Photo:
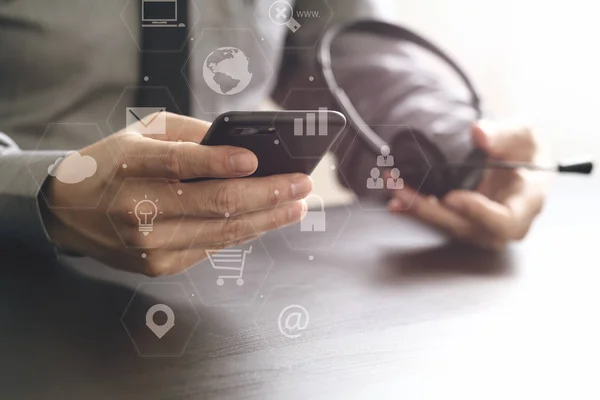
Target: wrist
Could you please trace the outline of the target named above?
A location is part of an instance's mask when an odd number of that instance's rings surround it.
[[[54,182],[56,181],[49,176],[38,194],[38,202],[43,224],[46,231],[52,244],[56,247],[59,252],[68,254],[75,253],[74,249],[71,249],[64,237],[69,228],[67,226],[62,220],[57,210],[50,207],[49,204],[53,203],[52,199],[57,196],[56,189]]]

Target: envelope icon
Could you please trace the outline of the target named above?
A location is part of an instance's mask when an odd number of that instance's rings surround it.
[[[128,131],[134,131],[141,134],[151,135],[154,134],[166,134],[166,111],[164,107],[126,107],[126,123]]]

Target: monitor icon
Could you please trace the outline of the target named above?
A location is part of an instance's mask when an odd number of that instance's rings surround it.
[[[184,23],[178,23],[178,7],[177,0],[142,0],[142,27],[185,27]]]

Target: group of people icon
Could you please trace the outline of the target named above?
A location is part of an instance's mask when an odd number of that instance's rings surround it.
[[[389,189],[398,190],[404,188],[404,180],[400,176],[400,170],[394,167],[394,157],[390,153],[390,148],[387,146],[382,146],[381,153],[377,158],[377,167],[372,168],[370,172],[370,178],[367,179],[367,189],[384,189],[384,180],[381,176],[381,172],[379,168],[392,168],[390,171],[390,176],[386,181],[385,188]]]

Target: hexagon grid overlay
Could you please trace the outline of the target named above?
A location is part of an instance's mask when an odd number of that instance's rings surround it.
[[[107,211],[107,215],[125,246],[129,248],[146,249],[158,248],[164,246],[165,238],[171,240],[179,228],[185,216],[185,211],[177,195],[167,179],[146,179],[128,178],[122,185]],[[180,217],[178,223],[173,220],[163,224],[163,211],[166,207],[172,211],[178,208]],[[160,196],[154,192],[156,187],[169,186],[168,196]],[[126,218],[128,223],[123,224],[122,218]],[[161,183],[165,185],[156,185]]]
[[[131,127],[130,131],[135,133],[144,134],[160,140],[169,140],[173,141],[178,140],[181,127],[177,131],[173,131],[168,118],[160,114],[166,112],[180,114],[180,109],[167,87],[159,86],[130,86],[125,88],[107,118],[106,123],[112,132],[117,132],[123,129],[128,133],[128,127]],[[147,156],[147,154],[142,152],[137,148],[133,148],[122,148],[122,151],[128,156]],[[141,103],[137,101],[139,93],[152,93],[152,96],[140,96],[143,98],[161,99],[157,103],[147,104],[147,102]],[[158,114],[156,119],[148,120],[143,120],[151,114]],[[140,119],[144,121],[144,124],[139,123]]]
[[[319,0],[307,2],[296,2],[289,0],[272,0],[259,2],[262,6],[254,12],[259,26],[267,38],[272,36],[267,33],[275,29],[283,29],[292,36],[297,35],[305,41],[296,41],[292,40],[291,45],[287,48],[312,48],[316,45],[332,20],[333,12],[327,1],[328,0]],[[302,32],[307,30],[314,32],[318,32],[318,35],[302,35]]]
[[[32,170],[31,164],[35,159],[31,159],[28,164],[28,168],[34,180],[41,187],[40,191],[49,208],[69,208],[76,209],[95,208],[100,202],[110,182],[102,177],[100,171],[113,171],[116,166],[116,161],[97,124],[91,123],[53,123],[48,126],[36,148],[36,152],[42,150],[56,148],[55,143],[64,143],[65,138],[73,137],[73,143],[77,143],[82,147],[90,143],[95,143],[98,150],[94,157],[81,154],[77,151],[66,152],[64,157],[59,157],[47,165],[47,171],[54,181],[54,186],[70,186],[79,190],[97,193],[96,197],[80,196],[72,196],[63,203],[51,198],[47,193],[48,188]],[[102,186],[102,190],[93,189],[98,181]],[[81,143],[82,137],[86,139],[86,143]]]
[[[222,234],[223,230],[237,231],[241,229],[250,234],[246,236],[259,236],[250,222],[246,221],[232,221],[225,224],[218,222],[203,222],[190,248],[188,255],[201,251],[206,259],[185,271],[192,284],[196,289],[203,303],[208,306],[240,306],[249,305],[253,302],[265,279],[273,265],[273,261],[260,238],[251,242],[222,249],[211,249],[209,244],[203,244],[207,241],[214,241],[214,237]]]
[[[257,336],[257,330],[254,324],[254,315],[256,310],[252,305],[240,306],[221,306],[217,305],[202,308],[204,318],[203,323],[209,332],[219,340],[229,341],[233,338],[246,337],[253,337]]]
[[[248,108],[248,104],[257,107],[251,101],[259,93],[265,92],[273,72],[271,64],[265,55],[253,31],[249,29],[216,29],[208,28],[203,30],[201,34],[197,39],[186,64],[194,61],[194,76],[189,75],[190,68],[183,68],[184,75],[193,94],[205,113],[219,113],[226,109],[235,110],[243,110]]]
[[[265,298],[255,319],[255,324],[266,341],[273,355],[283,357],[299,357],[304,358],[308,356],[322,354],[330,349],[333,345],[328,341],[321,341],[321,338],[330,337],[329,332],[336,329],[336,321],[332,321],[330,316],[337,314],[332,310],[328,309],[328,302],[320,296],[313,286],[274,286]]]
[[[319,88],[292,88],[281,104],[282,110],[277,112],[272,122],[280,141],[292,159],[318,159],[322,157],[326,149],[335,145],[347,131],[343,124],[342,117],[330,115],[328,106],[330,102],[330,90]],[[310,105],[311,109],[301,113],[298,118],[294,117],[293,128],[284,110],[296,110],[298,104],[304,104],[307,98],[311,100]]]
[[[121,320],[137,351],[142,356],[152,357],[169,356],[180,356],[184,351],[194,332],[200,323],[200,319],[181,283],[157,282],[159,283],[144,283],[139,286],[123,314]]]
[[[187,40],[200,18],[200,11],[193,0],[187,1],[187,19],[185,19],[179,7],[178,1],[163,2],[134,0],[128,0],[121,13],[121,17],[137,47],[140,51],[161,53],[170,52],[178,52],[182,50]],[[152,43],[155,47],[142,49],[141,36],[142,29],[144,34],[152,38],[144,43]],[[169,35],[170,40],[159,40],[165,33]]]
[[[333,214],[329,212],[321,196],[314,192],[306,198],[309,208],[305,217],[300,223],[289,226],[278,227],[281,234],[291,250],[320,250],[333,247],[343,232],[350,218],[351,214],[348,208],[344,205],[338,206],[344,213],[337,213]]]
[[[366,147],[360,139],[358,133],[354,131],[355,135],[340,164],[339,170],[344,180],[349,187],[355,186],[353,192],[361,209],[367,211],[378,211],[387,210],[385,201],[381,202],[372,202],[374,198],[385,200],[394,192],[402,190],[406,185],[403,177],[413,172],[404,170],[398,166],[392,154],[394,149],[382,149],[378,155],[367,152]],[[415,143],[411,147],[410,160],[402,159],[403,165],[421,165],[425,167],[416,169],[418,176],[413,176],[413,180],[421,182],[414,189],[417,194],[430,171],[431,166],[409,126],[403,125],[368,125],[372,130],[382,137],[390,137],[401,131],[407,132]],[[365,156],[371,161],[365,168],[362,161]],[[350,184],[356,181],[357,177],[360,178],[359,187]],[[358,172],[352,165],[359,165],[363,168]],[[406,209],[410,208],[415,197],[406,205]],[[355,151],[359,147],[365,147],[364,151]],[[347,176],[350,170],[355,180]]]

